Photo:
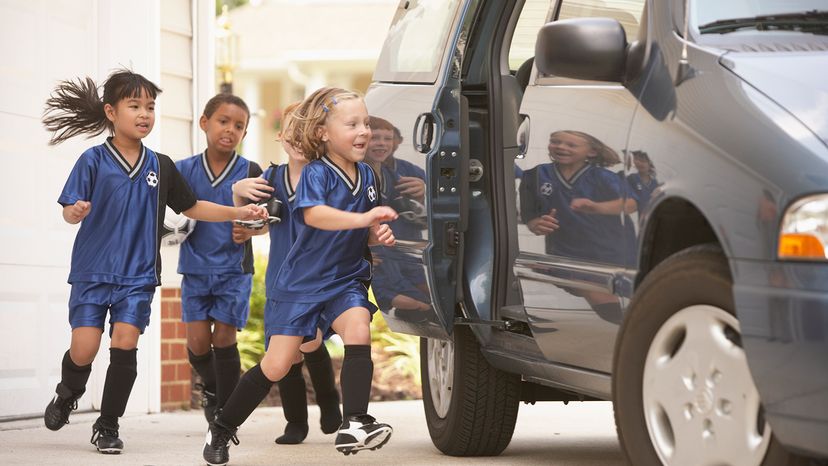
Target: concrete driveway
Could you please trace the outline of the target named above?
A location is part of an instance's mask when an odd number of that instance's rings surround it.
[[[433,446],[427,432],[421,401],[371,403],[371,413],[379,419],[392,425],[395,431],[389,443],[380,450],[344,457],[333,449],[333,436],[324,436],[318,429],[318,411],[314,405],[310,407],[311,431],[304,444],[296,446],[278,446],[272,441],[284,426],[281,408],[258,408],[239,432],[241,444],[231,448],[231,465],[320,464],[381,464],[385,465],[434,464],[551,464],[563,466],[619,466],[624,464],[615,433],[611,405],[607,402],[591,402],[563,404],[550,402],[521,406],[516,430],[511,443],[501,456],[492,458],[453,458],[442,455]],[[0,456],[4,465],[191,465],[202,464],[201,453],[207,425],[199,411],[146,415],[129,415],[121,420],[121,436],[125,443],[125,451],[118,457],[98,454],[89,442],[92,421],[98,416],[93,413],[74,414],[69,425],[57,432],[48,431],[39,419],[0,423]]]

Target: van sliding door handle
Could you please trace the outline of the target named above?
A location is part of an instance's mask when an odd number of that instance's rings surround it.
[[[431,149],[431,145],[433,140],[434,130],[434,116],[429,112],[420,114],[415,121],[414,127],[413,142],[415,150],[421,153],[428,153]]]

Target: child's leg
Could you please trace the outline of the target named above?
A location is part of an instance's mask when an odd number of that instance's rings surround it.
[[[373,364],[371,359],[370,336],[370,314],[367,308],[355,307],[349,309],[337,317],[331,326],[342,338],[345,345],[345,353],[340,378],[343,401],[343,417],[357,415],[366,414],[369,400],[373,373]]]
[[[201,379],[200,388],[202,392],[202,406],[208,422],[213,418],[217,403],[217,388],[215,362],[215,357],[211,342],[212,338],[211,325],[208,320],[198,320],[186,322],[187,332],[187,345],[189,362]]]
[[[279,391],[285,418],[287,422],[284,433],[274,441],[278,444],[297,444],[302,442],[306,437],[309,429],[307,419],[308,419],[306,385],[302,370],[303,362],[301,354],[297,351],[292,365],[288,372],[278,383]]]
[[[113,325],[112,338],[110,350],[110,362],[107,372],[101,405],[101,414],[100,419],[117,425],[117,421],[124,413],[137,373],[137,344],[140,333],[140,329],[130,324],[116,321]]]
[[[317,403],[320,409],[320,420],[321,430],[326,434],[336,432],[342,423],[342,414],[340,410],[340,399],[335,380],[331,359],[322,338],[322,334],[318,330],[317,338],[313,341],[303,344],[300,348],[310,375]]]
[[[215,367],[217,408],[222,408],[239,382],[241,369],[240,359],[236,339],[237,329],[235,325],[229,325],[223,322],[215,321],[212,340],[215,357]]]
[[[76,409],[76,402],[85,392],[87,382],[91,372],[91,364],[95,357],[101,340],[102,330],[96,327],[78,327],[73,329],[70,349],[65,352],[61,365],[61,381],[56,388],[56,394],[48,405],[44,414],[45,425],[51,430],[58,430],[68,423],[68,418],[72,410]]]
[[[272,335],[267,350],[261,362],[246,372],[241,378],[236,388],[232,393],[216,419],[218,423],[234,429],[241,425],[265,397],[273,384],[283,378],[289,371],[302,340],[302,336]]]
[[[373,364],[371,358],[370,335],[370,314],[367,307],[351,307],[334,319],[332,327],[342,337],[345,344],[345,354],[340,379],[343,398],[343,422],[335,441],[336,449],[346,455],[367,449],[374,450],[382,447],[389,440],[393,430],[389,425],[379,422],[367,413],[373,374]]]

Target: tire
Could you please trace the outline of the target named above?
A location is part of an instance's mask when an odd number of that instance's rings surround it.
[[[803,464],[805,460],[789,454],[774,438],[770,427],[764,419],[759,395],[749,371],[734,310],[733,285],[727,261],[718,247],[705,245],[691,248],[673,255],[655,268],[637,290],[621,328],[614,355],[612,389],[616,426],[621,446],[629,463],[637,466],[664,465],[675,466],[708,464],[766,466]]]
[[[515,427],[520,397],[520,376],[504,372],[489,365],[480,351],[478,342],[469,327],[459,326],[454,329],[453,342],[423,338],[421,342],[421,367],[424,409],[429,432],[435,446],[445,454],[453,456],[498,456],[509,444]]]

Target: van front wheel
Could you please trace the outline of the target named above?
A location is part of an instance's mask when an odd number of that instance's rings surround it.
[[[453,456],[492,456],[500,454],[509,444],[515,427],[520,395],[520,379],[517,375],[501,371],[489,365],[480,351],[479,345],[473,333],[466,326],[455,327],[452,341],[422,338],[421,343],[421,365],[423,401],[429,433],[435,446],[445,454]]]

